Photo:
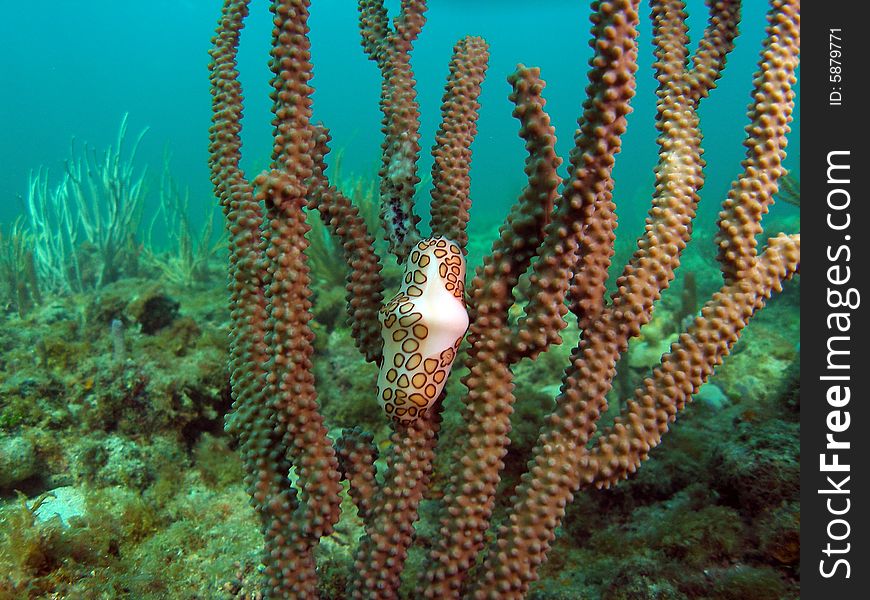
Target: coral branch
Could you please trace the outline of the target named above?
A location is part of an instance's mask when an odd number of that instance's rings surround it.
[[[378,456],[377,448],[373,445],[373,435],[363,432],[360,428],[344,429],[336,444],[342,476],[349,484],[349,492],[357,508],[360,518],[368,523],[374,511],[374,500],[379,488],[376,481],[375,462]]]
[[[242,100],[235,55],[248,2],[226,0],[212,51],[213,123],[209,145],[212,179],[230,231],[231,373],[233,408],[226,427],[238,437],[249,491],[265,531],[267,592],[272,596],[310,598],[317,594],[316,547],[339,520],[340,477],[345,478],[366,530],[354,555],[353,598],[398,598],[420,503],[429,487],[449,368],[461,343],[467,301],[469,325],[462,383],[466,389],[456,464],[437,512],[440,528],[413,594],[429,598],[521,599],[536,579],[575,492],[589,486],[611,486],[636,471],[679,413],[732,349],[746,324],[800,267],[800,235],[773,237],[759,255],[756,246],[763,216],[776,195],[791,115],[799,47],[798,0],[772,0],[766,39],[754,84],[743,168],[722,206],[716,240],[724,282],[609,426],[597,432],[621,355],[651,318],[657,300],[670,284],[691,236],[705,170],[698,106],[715,86],[737,34],[739,0],[709,1],[710,19],[694,56],[690,53],[683,0],[652,0],[659,152],[652,203],[636,249],[606,297],[617,223],[611,177],[634,94],[639,0],[601,0],[593,3],[589,82],[566,180],[562,181],[539,71],[521,66],[508,80],[527,153],[527,184],[465,294],[463,253],[470,206],[470,160],[488,48],[480,38],[465,38],[455,46],[433,153],[432,239],[420,240],[413,203],[419,154],[419,112],[409,55],[425,21],[425,1],[402,0],[398,16],[390,22],[383,0],[359,0],[362,47],[381,70],[384,143],[380,175],[381,217],[392,254],[407,266],[399,293],[381,309],[383,287],[373,237],[358,211],[327,179],[328,130],[312,126],[307,0],[275,0],[272,60],[274,147],[272,168],[250,184],[239,168]],[[368,360],[379,364],[378,397],[394,428],[383,473],[377,475],[374,439],[360,430],[344,430],[334,449],[317,405],[314,381],[306,212],[316,209],[342,250],[354,342]],[[575,313],[582,332],[565,368],[553,411],[546,418],[504,522],[497,529],[490,523],[508,447],[514,401],[513,366],[560,342],[568,311]],[[515,323],[515,287],[528,274],[529,300]],[[424,361],[423,347],[439,351],[439,360]]]
[[[417,228],[420,218],[413,209],[414,188],[420,180],[417,174],[417,163],[420,153],[419,136],[419,107],[416,98],[415,82],[410,63],[412,45],[425,21],[426,2],[419,0],[406,0],[402,2],[402,13],[395,23],[395,31],[389,31],[383,0],[359,0],[359,9],[363,45],[371,59],[376,61],[382,73],[381,108],[383,113],[382,128],[385,137],[382,147],[382,165],[380,171],[381,218],[390,249],[400,263],[404,261],[412,246],[420,240]]]
[[[786,135],[790,130],[789,125],[794,104],[795,93],[792,88],[796,80],[794,72],[798,65],[800,30],[799,2],[795,0],[776,0],[772,4],[768,17],[767,35],[756,75],[753,82],[753,104],[750,110],[750,120],[744,145],[748,150],[742,165],[745,171],[734,183],[719,215],[719,232],[717,236],[720,263],[727,282],[741,279],[743,273],[751,271],[757,258],[756,236],[761,233],[761,218],[768,210],[778,190],[778,179],[786,173],[781,163],[785,156]]]
[[[485,75],[488,56],[486,43],[480,38],[466,37],[455,45],[441,110],[442,118],[433,149],[431,220],[432,235],[445,237],[456,242],[464,249],[468,238],[466,231],[471,203],[470,188],[471,145],[477,132],[476,124],[478,115],[480,87]]]
[[[513,89],[511,97],[516,106],[513,114],[521,121],[520,136],[526,141],[527,157],[525,171],[529,182],[482,266],[478,270],[471,287],[470,311],[472,315],[466,363],[470,373],[462,380],[468,390],[462,417],[467,429],[464,446],[458,453],[461,458],[459,471],[451,478],[440,521],[440,537],[431,552],[426,575],[429,583],[425,590],[426,598],[455,598],[482,545],[496,499],[496,491],[509,441],[510,417],[514,401],[511,366],[519,357],[513,348],[507,314],[514,301],[512,293],[522,273],[526,271],[542,238],[545,226],[550,216],[560,180],[556,171],[561,161],[556,155],[554,130],[544,109],[543,86],[539,71],[520,66],[509,79]]]
[[[316,128],[313,155],[313,175],[307,205],[309,209],[317,209],[324,224],[336,240],[341,249],[346,267],[347,310],[351,323],[351,332],[358,348],[369,362],[380,362],[383,346],[378,315],[383,297],[383,285],[380,259],[374,251],[374,240],[358,210],[336,187],[330,185],[325,173],[326,169],[325,156],[329,151],[329,131],[323,126]]]
[[[706,29],[693,58],[693,67],[689,74],[689,85],[693,99],[697,100],[702,97],[706,96],[714,86],[724,68],[727,56],[734,47],[734,39],[737,35],[740,16],[741,0],[719,0],[708,2],[710,15]]]
[[[746,280],[723,286],[701,310],[701,314],[662,358],[662,363],[635,393],[635,397],[611,427],[601,433],[596,446],[581,466],[581,478],[599,487],[608,486],[636,471],[651,449],[657,446],[677,415],[728,354],[751,317],[761,309],[774,292],[781,291],[781,283],[792,277],[799,269],[800,236],[781,236],[772,240],[753,273]]]
[[[355,559],[358,577],[351,596],[356,599],[385,600],[397,597],[397,592],[408,549],[414,537],[413,523],[417,520],[419,504],[428,486],[434,455],[435,443],[440,424],[440,400],[425,416],[407,425],[398,425],[391,437],[392,446],[387,461],[387,475],[376,497],[369,521],[366,526],[366,535],[361,540]]]
[[[626,125],[626,117],[630,111],[629,101],[634,96],[637,47],[637,1],[622,0],[613,2],[594,2],[591,20],[594,54],[590,60],[589,83],[577,134],[570,159],[570,172],[537,255],[541,258],[533,266],[528,304],[518,326],[518,351],[531,359],[552,344],[561,343],[560,331],[566,326],[563,317],[567,312],[565,300],[576,264],[580,240],[585,238],[586,225],[601,215],[604,232],[600,233],[607,241],[614,220],[601,212],[609,209],[609,191],[612,185],[611,173]]]

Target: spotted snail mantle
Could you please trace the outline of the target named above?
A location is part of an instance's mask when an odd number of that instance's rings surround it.
[[[425,0],[402,0],[392,20],[382,0],[358,0],[363,49],[380,72],[383,143],[379,185],[381,227],[393,258],[407,267],[401,291],[382,309],[384,286],[373,236],[355,205],[330,183],[325,160],[331,139],[325,127],[313,123],[308,0],[272,0],[273,30],[271,55],[274,144],[270,168],[251,181],[240,168],[242,95],[236,58],[249,0],[225,0],[210,56],[213,114],[209,145],[211,178],[225,214],[230,243],[231,332],[229,365],[233,403],[226,429],[237,438],[249,494],[261,520],[265,544],[264,592],[272,598],[317,598],[319,543],[336,530],[346,487],[366,528],[348,573],[351,598],[398,599],[421,499],[433,496],[438,526],[413,574],[413,598],[517,600],[526,596],[549,552],[568,505],[579,489],[612,486],[636,471],[705,381],[728,355],[746,324],[800,267],[800,234],[780,234],[765,240],[761,220],[773,202],[782,176],[799,57],[800,11],[799,0],[771,0],[745,124],[745,160],[720,209],[715,239],[722,283],[609,425],[599,427],[621,356],[651,318],[657,301],[670,284],[692,233],[705,167],[698,109],[714,88],[733,46],[740,18],[740,0],[706,2],[710,17],[695,49],[688,48],[687,14],[682,0],[651,0],[659,155],[650,209],[634,253],[621,270],[612,265],[616,223],[612,173],[634,98],[639,0],[593,1],[586,95],[563,177],[539,70],[520,65],[509,77],[514,114],[528,154],[524,170],[528,181],[463,295],[464,257],[469,216],[471,145],[477,131],[480,87],[486,72],[489,48],[480,37],[464,37],[453,48],[432,155],[430,239],[421,240],[414,197],[419,182],[420,115],[410,54],[427,17]],[[312,360],[314,352],[306,234],[312,218],[322,218],[347,269],[347,308],[354,342],[364,359],[381,367],[376,389],[393,430],[383,462],[370,435],[354,427],[332,440],[318,407]],[[569,318],[579,325],[551,411],[544,419],[525,474],[506,504],[507,519],[495,526],[491,521],[509,442],[514,401],[513,366],[559,343]],[[461,433],[453,448],[437,447],[446,378],[454,358],[462,364]],[[433,478],[435,447],[455,459],[439,462],[452,471]],[[440,481],[439,494],[429,494],[432,481]],[[525,274],[521,300],[516,288]]]
[[[442,391],[469,322],[464,297],[465,259],[459,246],[444,238],[429,238],[418,243],[411,252],[406,262],[401,289],[380,311],[384,345],[383,359],[378,380],[378,398],[387,415],[393,419],[406,423],[423,416]]]

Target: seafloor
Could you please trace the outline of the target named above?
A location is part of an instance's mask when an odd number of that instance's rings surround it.
[[[229,322],[225,286],[225,257],[217,254],[193,281],[179,282],[134,256],[115,282],[80,294],[47,296],[24,311],[10,298],[0,319],[0,598],[259,598],[262,538],[243,486],[241,465],[222,423],[230,405],[226,360]],[[537,599],[778,599],[799,597],[799,470],[798,463],[799,281],[792,282],[753,320],[730,357],[635,476],[611,490],[584,492],[575,498],[542,576],[529,597]],[[330,428],[359,425],[386,441],[388,428],[373,395],[377,371],[357,354],[343,318],[344,289],[339,275],[330,271],[330,261],[313,261],[317,380],[322,383],[320,401]],[[612,408],[656,364],[683,322],[719,284],[711,237],[698,229],[695,251],[687,252],[682,270],[639,340],[633,342],[611,395]],[[549,410],[570,345],[566,343],[534,361],[516,367],[517,405],[501,500],[506,502],[531,449],[543,414]],[[342,598],[360,526],[349,501],[345,518],[320,551],[324,598]],[[444,484],[461,388],[453,373],[433,491],[423,505],[417,547],[425,547],[438,532],[428,518]],[[495,230],[473,230],[469,265],[477,264]],[[797,210],[784,211],[766,231],[798,231]],[[422,557],[413,554],[404,593],[414,598],[414,567]],[[621,242],[617,260],[631,250],[631,242]],[[395,282],[399,271],[390,267],[388,281]],[[568,329],[565,340],[576,339],[576,329]]]

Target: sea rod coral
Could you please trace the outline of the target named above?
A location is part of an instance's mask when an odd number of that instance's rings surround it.
[[[441,502],[440,534],[428,555],[418,593],[429,598],[523,598],[545,560],[572,495],[589,486],[611,486],[635,471],[689,400],[730,351],[748,321],[799,267],[800,236],[780,234],[758,247],[762,216],[772,203],[781,177],[799,52],[799,1],[771,0],[766,35],[753,85],[742,169],[721,207],[716,240],[723,283],[610,425],[597,430],[620,356],[650,318],[656,301],[672,280],[690,236],[704,175],[698,107],[715,86],[738,30],[739,0],[708,2],[711,16],[691,60],[682,0],[651,0],[655,54],[659,154],[652,205],[636,249],[607,297],[606,283],[614,248],[616,218],[611,174],[634,94],[637,52],[638,0],[593,1],[588,87],[565,179],[561,178],[539,70],[521,66],[510,77],[514,110],[527,151],[527,184],[464,294],[470,325],[458,360],[464,362],[463,446]],[[413,348],[398,353],[381,306],[385,293],[372,237],[354,205],[328,181],[325,159],[330,139],[325,127],[312,124],[307,0],[275,0],[271,57],[274,140],[271,168],[251,180],[240,170],[242,95],[235,63],[239,37],[248,10],[247,0],[225,0],[212,51],[213,123],[210,148],[212,180],[223,207],[230,236],[232,334],[230,364],[234,405],[226,427],[237,437],[246,468],[246,484],[262,520],[269,596],[311,598],[318,594],[314,552],[321,537],[331,533],[340,516],[340,493],[345,480],[367,530],[356,552],[353,598],[396,598],[420,502],[430,484],[444,392],[413,418],[391,416],[393,431],[383,476],[375,477],[376,450],[370,436],[354,428],[332,442],[318,408],[312,365],[311,294],[305,253],[308,209],[315,209],[336,239],[347,267],[347,306],[357,349],[383,370],[392,359],[413,379],[425,358]],[[391,253],[403,264],[440,239],[464,252],[470,203],[469,167],[488,49],[480,38],[465,37],[454,47],[433,154],[431,219],[432,239],[421,239],[413,199],[419,154],[419,113],[410,53],[425,21],[425,0],[402,0],[399,16],[390,21],[382,0],[359,0],[363,49],[382,72],[383,139],[380,178],[381,217]],[[513,496],[508,519],[497,528],[491,521],[514,405],[512,366],[557,344],[571,314],[582,332],[565,370],[552,413],[545,419],[528,468]],[[515,308],[514,287],[529,272],[528,302]],[[381,406],[413,406],[384,395]],[[406,301],[399,294],[384,310],[395,311]],[[395,394],[396,385],[380,385],[379,394]],[[419,330],[418,340],[436,332]]]

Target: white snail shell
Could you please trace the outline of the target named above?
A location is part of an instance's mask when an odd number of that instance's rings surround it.
[[[388,417],[401,423],[410,423],[423,416],[442,391],[469,323],[464,297],[465,259],[459,246],[446,238],[435,237],[420,241],[411,251],[406,262],[402,283],[399,292],[381,308],[379,315],[384,345],[383,356],[378,381],[378,400]]]

